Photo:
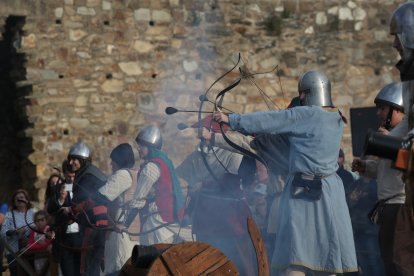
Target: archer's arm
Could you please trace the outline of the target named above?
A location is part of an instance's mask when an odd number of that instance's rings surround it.
[[[223,149],[233,152],[240,153],[240,152],[228,144],[224,139],[222,134],[218,133],[211,133],[205,128],[203,128],[202,134],[202,138],[207,139],[205,140],[210,141],[212,146],[216,146]],[[247,136],[235,131],[227,131],[226,136],[233,142],[243,148],[254,153],[256,153],[256,151],[250,146],[250,142],[254,139],[252,136]]]
[[[140,209],[144,207],[146,200],[151,189],[154,184],[160,176],[160,168],[154,163],[150,162],[144,166],[141,171],[138,178],[137,183],[137,190],[131,203],[131,207]]]

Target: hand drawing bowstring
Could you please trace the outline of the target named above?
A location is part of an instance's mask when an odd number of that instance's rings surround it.
[[[247,68],[246,64],[243,59],[244,66],[239,67],[240,77],[238,78],[225,88],[218,93],[215,99],[214,105],[214,109],[211,113],[215,111],[220,111],[223,107],[223,100],[226,93],[230,91],[238,85],[239,85],[242,80],[247,79],[253,87],[254,87],[258,90],[268,109],[272,111],[274,107],[277,110],[281,109],[255,81],[254,76],[276,72],[283,99],[284,97],[284,93],[280,78],[279,70],[277,65],[270,71],[255,73],[251,73]],[[262,163],[267,167],[266,162],[259,156],[239,146],[228,138],[223,128],[223,123],[220,123],[220,130],[225,141],[232,147],[243,154],[257,160]],[[214,153],[214,155],[218,162],[228,173],[227,169],[219,159],[214,149],[211,145],[206,145],[205,141],[201,140],[200,145],[201,156],[207,169],[216,181],[218,180],[208,163],[201,146],[207,146],[210,151]],[[215,81],[210,86],[206,91],[203,98],[208,98],[207,95],[215,84],[235,69],[239,64],[242,59],[239,52],[237,63],[234,66]],[[199,132],[203,131],[202,130],[201,113],[203,105],[203,100],[200,104],[198,117],[199,121]],[[211,131],[212,125],[212,119],[208,130]]]

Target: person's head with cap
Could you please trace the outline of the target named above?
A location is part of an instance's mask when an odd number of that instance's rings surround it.
[[[115,147],[112,151],[110,155],[111,161],[112,170],[115,171],[121,169],[128,169],[133,167],[135,163],[135,160],[133,150],[131,146],[127,143],[123,143]]]
[[[405,78],[404,75],[410,73],[409,71],[412,70],[412,65],[414,61],[414,2],[408,1],[396,8],[392,14],[390,21],[390,34],[394,36],[393,47],[397,50],[401,57],[401,62],[397,63],[397,68],[402,75],[402,80],[409,80],[412,78]]]
[[[140,130],[140,131],[135,139],[138,145],[140,157],[145,159],[146,157],[150,155],[154,152],[161,151],[162,145],[163,145],[163,141],[160,129],[157,126],[153,125],[148,125],[144,127]]]
[[[312,70],[308,71],[301,76],[298,83],[298,89],[301,105],[306,106],[334,107],[332,100],[331,95],[331,83],[328,77],[321,71]]]
[[[395,82],[386,85],[379,91],[374,101],[377,107],[377,115],[381,122],[381,126],[389,131],[401,122],[405,115],[404,111],[403,94],[403,84],[400,82]]]
[[[83,142],[84,141],[80,141],[72,145],[69,151],[67,161],[68,159],[69,164],[74,172],[76,172],[85,167],[92,162],[91,151],[91,150],[88,145]]]

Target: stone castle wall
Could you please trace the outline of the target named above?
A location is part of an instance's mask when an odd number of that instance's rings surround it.
[[[5,20],[10,16],[20,16],[26,19],[16,52],[25,55],[25,77],[16,81],[17,86],[30,87],[21,110],[26,113],[29,125],[22,133],[32,141],[25,154],[36,171],[32,183],[42,198],[46,180],[53,166],[60,166],[71,144],[82,139],[93,148],[95,164],[109,172],[108,159],[111,148],[121,142],[133,140],[141,127],[150,123],[159,125],[164,134],[165,148],[176,165],[198,144],[194,131],[190,129],[179,131],[176,127],[177,123],[194,124],[198,114],[180,113],[168,116],[163,112],[167,106],[195,110],[199,107],[199,97],[211,83],[236,63],[238,52],[242,58],[241,64],[251,72],[269,72],[255,76],[253,80],[243,79],[240,85],[225,96],[224,106],[237,112],[274,109],[283,109],[297,93],[297,78],[307,70],[315,69],[324,71],[332,81],[334,102],[348,118],[350,107],[373,106],[373,99],[381,86],[400,79],[394,65],[398,59],[397,52],[391,48],[393,38],[387,33],[390,14],[403,0],[348,1],[336,0],[206,0],[65,0],[57,1],[8,0],[0,2],[0,19]],[[238,70],[234,70],[214,86],[209,95],[213,101],[215,93],[239,77]],[[352,157],[350,124],[347,125],[342,144],[349,162]],[[273,100],[275,105],[264,100],[256,84]],[[205,110],[211,110],[213,106],[206,103]]]

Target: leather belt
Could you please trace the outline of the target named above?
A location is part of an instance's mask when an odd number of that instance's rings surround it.
[[[307,180],[320,180],[328,177],[329,176],[333,174],[326,175],[324,176],[318,175],[309,175],[301,173],[298,173],[302,179]]]

